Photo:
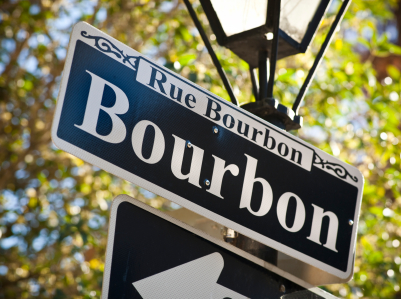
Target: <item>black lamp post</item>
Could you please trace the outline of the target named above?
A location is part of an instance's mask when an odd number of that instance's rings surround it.
[[[291,109],[286,107],[273,98],[274,76],[277,60],[292,55],[306,52],[332,0],[200,0],[211,27],[219,44],[228,48],[249,64],[254,94],[256,101],[242,105],[243,108],[285,130],[292,130],[302,128],[302,117],[298,115],[300,105],[330,42],[350,3],[350,0],[344,0],[309,73]],[[238,104],[229,82],[191,5],[188,0],[184,1],[201,35],[233,103]],[[259,85],[257,82],[254,69],[259,67]]]
[[[292,55],[305,52],[310,44],[321,23],[332,0],[200,0],[205,13],[220,45],[228,48],[249,64],[255,102],[247,103],[241,107],[277,126],[287,131],[302,128],[302,116],[298,116],[299,108],[321,61],[349,5],[352,0],[344,0],[309,72],[294,102],[292,109],[286,107],[273,97],[274,78],[277,60]],[[277,264],[277,251],[242,235],[237,234],[230,229],[231,233],[226,235],[226,241],[231,242],[238,247],[273,264]],[[231,86],[193,8],[188,0],[183,0],[209,52],[232,102],[239,105]],[[259,84],[256,83],[255,68],[259,68]]]

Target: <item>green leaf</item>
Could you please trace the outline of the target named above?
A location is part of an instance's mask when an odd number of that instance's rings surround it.
[[[181,65],[181,66],[185,66],[189,64],[197,58],[196,54],[184,54],[180,56],[178,60]]]

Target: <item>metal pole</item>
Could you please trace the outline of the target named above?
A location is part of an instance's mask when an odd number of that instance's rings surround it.
[[[250,75],[252,84],[253,92],[256,101],[257,100],[259,99],[259,91],[258,84],[256,76],[256,72],[255,68],[251,68],[250,66]]]
[[[270,60],[270,71],[269,80],[267,88],[267,97],[269,98],[273,98],[273,90],[275,74],[277,58],[278,47],[279,39],[279,26],[280,16],[281,4],[281,0],[276,0],[278,1],[274,1],[273,27],[273,37]]]
[[[259,75],[259,99],[257,100],[262,100],[266,98],[267,96],[267,88],[269,79],[268,75],[269,63],[268,52],[266,51],[259,51],[258,63]]]
[[[352,0],[344,0],[344,1],[331,27],[321,48],[320,49],[312,67],[309,72],[307,78],[306,78],[294,103],[292,109],[298,116],[300,106],[305,96],[306,92],[307,92],[316,73],[316,71],[322,61],[325,54],[331,42],[335,32],[340,23],[344,16]]]
[[[270,54],[271,54],[270,60],[268,51],[260,51],[258,59],[259,77],[259,97],[255,96],[256,100],[262,101],[268,99],[273,99],[274,76],[276,67],[279,35],[278,37],[280,16],[281,0],[272,2],[269,1],[268,11],[267,12],[269,26],[272,30],[274,35]],[[233,244],[237,247],[274,265],[277,265],[278,257],[278,251],[241,234],[238,234],[237,238],[234,239]],[[272,119],[268,121],[280,128],[285,128],[284,123],[278,119]],[[252,76],[252,68],[251,70],[251,78],[255,95],[256,78]]]
[[[233,90],[229,81],[211,45],[195,12],[192,6],[189,1],[190,0],[183,0],[198,30],[207,49],[217,70],[221,78],[230,98],[232,103],[238,106],[239,106],[239,103],[234,94]]]
[[[239,235],[234,239],[233,244],[235,246],[271,264],[277,266],[278,258],[278,251],[241,234],[237,234]]]

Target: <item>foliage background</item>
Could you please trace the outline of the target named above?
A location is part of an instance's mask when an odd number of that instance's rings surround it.
[[[67,46],[72,25],[79,20],[84,20],[160,63],[224,98],[228,98],[197,31],[181,1],[115,0],[5,0],[0,2],[0,261],[0,298],[100,298],[109,207],[113,197],[124,192],[160,209],[172,209],[171,203],[88,164],[54,147],[50,138],[50,129]],[[401,229],[400,130],[401,54],[399,32],[401,15],[398,0],[354,0],[333,42],[306,98],[306,102],[300,113],[304,118],[305,127],[294,134],[360,169],[366,180],[359,229],[354,279],[347,284],[325,287],[338,296],[348,298],[400,298],[401,264],[400,250]],[[287,105],[292,103],[340,2],[335,0],[327,21],[323,24],[309,52],[278,62],[276,97]],[[212,41],[215,49],[241,102],[252,100],[251,88],[247,65]],[[198,1],[193,3],[209,35],[213,37]]]

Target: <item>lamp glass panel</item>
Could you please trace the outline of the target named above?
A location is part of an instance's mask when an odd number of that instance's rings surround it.
[[[212,5],[217,15],[226,35],[229,36],[261,26],[266,23],[267,6],[268,0],[211,0]]]
[[[281,0],[280,28],[293,39],[301,44],[303,38],[307,31],[309,24],[312,20],[321,1],[322,0]]]
[[[211,0],[211,3],[217,15],[226,35],[229,36],[259,27],[266,23],[266,19],[268,0]],[[280,29],[286,33],[297,42],[301,43],[307,31],[309,24],[312,20],[321,1],[322,0],[281,0]]]

